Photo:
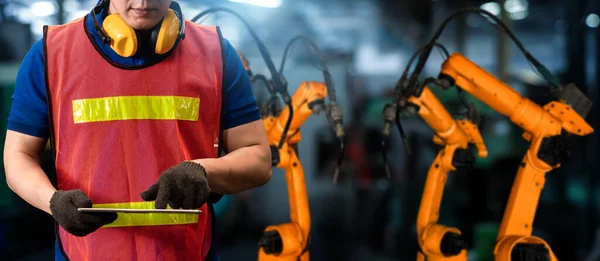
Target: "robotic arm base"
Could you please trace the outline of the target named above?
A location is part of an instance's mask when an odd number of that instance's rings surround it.
[[[259,261],[269,261],[273,260],[284,261],[309,260],[309,253],[307,247],[308,240],[303,238],[300,228],[295,223],[287,223],[268,227],[267,227],[264,232],[259,245]],[[277,241],[281,242],[279,245]],[[270,247],[274,245],[275,247]]]
[[[548,244],[543,239],[532,236],[527,236],[511,235],[500,239],[497,243],[494,251],[495,261],[526,261],[530,260],[541,261],[558,261]]]
[[[467,246],[463,239],[460,231],[456,228],[451,228],[438,224],[430,224],[424,229],[419,241],[421,251],[418,255],[423,255],[427,261],[467,261]]]

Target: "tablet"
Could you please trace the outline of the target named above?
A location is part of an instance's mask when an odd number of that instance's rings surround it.
[[[197,209],[193,209],[189,210],[185,209],[134,209],[112,208],[80,208],[76,209],[80,212],[97,213],[156,213],[179,214],[198,214],[203,212]]]

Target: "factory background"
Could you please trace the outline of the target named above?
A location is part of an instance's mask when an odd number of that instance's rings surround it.
[[[596,103],[587,119],[592,127],[598,127],[598,88],[600,79],[600,2],[592,0],[519,0],[488,1],[460,0],[179,0],[185,16],[188,20],[209,7],[227,7],[239,13],[247,20],[267,46],[276,64],[280,63],[286,43],[296,35],[305,35],[314,41],[322,51],[334,80],[339,104],[343,108],[346,133],[345,158],[338,184],[331,183],[339,146],[324,115],[312,115],[301,128],[302,140],[298,146],[300,160],[304,169],[312,221],[311,260],[414,260],[418,250],[415,222],[427,171],[438,151],[432,141],[433,131],[417,115],[401,118],[412,153],[407,155],[396,129],[392,133],[387,150],[392,178],[386,178],[380,145],[384,105],[392,100],[394,86],[415,49],[428,41],[443,20],[457,10],[468,7],[481,7],[502,19],[535,57],[557,75],[563,83],[573,82]],[[489,151],[488,158],[478,160],[472,168],[449,174],[442,204],[439,223],[459,227],[469,243],[469,261],[492,261],[495,239],[517,168],[528,146],[520,129],[504,117],[471,97],[467,97],[476,104],[483,119],[480,128]],[[570,160],[559,169],[547,174],[534,225],[534,234],[542,237],[551,245],[559,260],[600,261],[600,176],[597,171],[599,136],[595,134],[573,140]],[[3,143],[15,80],[21,61],[33,43],[41,38],[43,25],[63,24],[86,14],[95,6],[97,0],[0,0],[0,139]],[[452,20],[439,40],[452,52],[460,52],[508,84],[524,96],[540,103],[547,100],[548,86],[535,72],[508,36],[480,15],[468,14]],[[266,226],[288,222],[289,212],[286,181],[282,170],[274,168],[271,180],[265,186],[236,195],[224,197],[216,206],[219,228],[222,260],[256,260],[260,235]],[[1,178],[0,187],[0,260],[53,260],[54,244],[52,218],[19,199]],[[253,40],[242,23],[229,13],[216,13],[203,20],[202,24],[219,25],[225,38],[248,59],[254,73],[270,75]],[[323,76],[312,55],[301,45],[297,45],[289,57],[284,74],[288,81],[291,94],[302,81],[323,81]],[[450,112],[459,111],[460,103],[455,92],[432,88]],[[434,50],[422,74],[436,77],[444,58]],[[259,103],[267,98],[265,87],[256,85],[255,94]],[[43,167],[50,172],[52,168],[51,152],[45,151]]]

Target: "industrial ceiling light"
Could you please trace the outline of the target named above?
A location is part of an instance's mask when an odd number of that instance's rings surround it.
[[[58,4],[54,1],[40,1],[36,2],[33,2],[30,6],[30,13],[37,17],[45,17],[49,16],[54,15],[57,13],[58,9]]]
[[[585,21],[587,26],[591,28],[597,28],[600,24],[600,18],[597,14],[593,13],[587,16]]]
[[[497,16],[500,14],[501,8],[499,3],[495,2],[488,2],[481,5],[480,8],[485,10],[491,13],[496,16]]]
[[[525,19],[528,15],[528,1],[526,0],[506,0],[504,3],[504,9],[509,13],[509,17],[513,20],[520,20]]]
[[[520,20],[525,19],[528,15],[528,11],[526,8],[525,10],[511,13],[509,13],[509,17],[513,20]]]
[[[528,1],[524,0],[506,0],[504,4],[504,7],[507,12],[511,13],[520,12],[528,9]]]
[[[262,7],[271,8],[276,8],[280,6],[283,2],[283,0],[229,0],[232,2],[248,4]]]

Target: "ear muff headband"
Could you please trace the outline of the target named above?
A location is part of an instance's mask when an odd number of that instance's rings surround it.
[[[158,37],[152,37],[152,43],[139,43],[134,29],[127,24],[120,15],[116,14],[108,15],[104,20],[101,27],[96,18],[97,13],[108,6],[109,0],[102,0],[92,11],[92,18],[95,26],[103,42],[108,45],[119,55],[125,57],[131,57],[137,52],[140,44],[149,44],[154,47],[154,52],[158,54],[165,54],[173,48],[178,38],[185,39],[185,24],[179,4],[172,0],[169,12],[163,19],[160,26],[155,29],[159,33],[153,32]]]

